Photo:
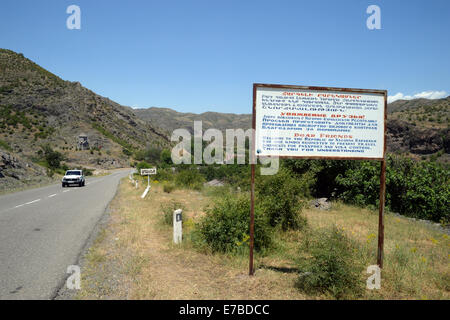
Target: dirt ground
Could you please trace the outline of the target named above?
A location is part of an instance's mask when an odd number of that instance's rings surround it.
[[[179,190],[166,193],[160,183],[154,182],[146,199],[140,199],[147,182],[141,181],[137,189],[127,178],[122,181],[116,196],[110,204],[106,222],[101,228],[93,244],[81,260],[82,288],[76,295],[68,298],[85,299],[236,299],[242,300],[249,299],[333,299],[325,295],[305,295],[295,287],[299,272],[295,264],[295,257],[299,254],[302,232],[293,231],[279,234],[275,237],[276,249],[264,256],[255,255],[256,272],[252,278],[248,274],[248,255],[211,254],[193,247],[190,237],[195,221],[214,200],[207,191]],[[366,290],[361,299],[449,299],[450,275],[448,265],[450,242],[448,235],[441,230],[408,218],[387,214],[385,220],[385,264],[381,290]],[[336,203],[331,210],[323,211],[306,207],[303,211],[313,229],[335,225],[342,229],[348,236],[365,246],[372,252],[366,264],[374,264],[376,260],[378,214],[376,210],[363,209]],[[174,201],[184,210],[183,243],[177,246],[172,243],[172,226],[164,223],[163,207]]]
[[[173,200],[183,204],[188,219],[184,224],[187,230],[192,223],[192,217],[203,214],[202,210],[209,201],[200,192],[185,190],[176,190],[169,194],[163,192],[161,186],[155,183],[144,201],[140,197],[145,187],[141,184],[138,190],[127,180],[123,180],[117,196],[110,205],[110,217],[109,222],[87,254],[82,269],[82,290],[75,297],[81,299],[261,299],[306,299],[294,286],[298,274],[281,272],[275,269],[263,268],[257,269],[253,278],[248,275],[248,257],[237,258],[224,255],[212,255],[199,252],[190,247],[189,240],[180,246],[172,244],[172,228],[163,223],[161,206]]]

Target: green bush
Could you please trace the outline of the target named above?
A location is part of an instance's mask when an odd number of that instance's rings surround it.
[[[315,197],[331,197],[335,194],[338,194],[345,190],[335,181],[337,176],[358,165],[358,161],[348,160],[316,160],[294,159],[283,159],[282,164],[296,174],[302,176],[306,175],[309,186],[310,193]]]
[[[247,170],[250,174],[249,166],[247,165],[227,164],[229,165],[220,165],[214,164],[216,165],[205,165],[200,167],[200,173],[205,176],[206,180],[209,181],[215,179],[222,180],[230,183],[234,183],[238,180],[241,180],[244,173]]]
[[[157,174],[154,177],[155,180],[162,181],[170,181],[174,180],[175,174],[172,170],[171,168],[159,168],[158,166],[157,170]]]
[[[132,152],[125,148],[122,149],[123,154],[128,155],[126,156],[131,156],[132,154]]]
[[[439,164],[427,162],[423,162],[413,166],[409,179],[407,179],[406,192],[401,198],[403,203],[404,211],[401,213],[419,218],[426,219],[446,224],[450,223],[450,171]]]
[[[355,298],[362,294],[365,282],[361,278],[362,271],[364,266],[358,258],[357,250],[360,250],[356,243],[350,239],[340,230],[335,226],[328,229],[318,230],[308,233],[301,247],[301,257],[299,261],[299,271],[301,272],[296,284],[299,289],[309,294],[329,294],[338,299],[347,298]]]
[[[295,176],[288,169],[281,169],[276,175],[262,176],[258,179],[257,192],[257,201],[261,206],[263,211],[269,218],[270,225],[274,227],[278,225],[284,230],[292,229],[296,230],[300,229],[306,225],[306,220],[301,214],[302,203],[301,198],[308,193],[308,185],[302,180]]]
[[[214,252],[241,252],[249,247],[249,232],[250,210],[250,203],[248,195],[219,198],[214,206],[208,209],[206,213],[196,225],[196,230],[199,235],[196,239],[198,245],[205,245]],[[259,251],[266,248],[270,247],[272,240],[272,231],[266,217],[259,207],[255,207],[254,244],[254,248]]]
[[[388,155],[386,173],[386,204],[391,210],[401,214],[417,218],[431,220],[445,224],[450,222],[450,173],[448,165],[425,161],[417,162],[406,158]],[[380,162],[362,161],[355,167],[338,176],[336,180],[344,190],[337,196],[346,202],[362,206],[379,205],[379,186]]]
[[[49,168],[46,168],[46,173],[48,177],[52,178],[54,175],[55,171]]]
[[[93,174],[94,169],[93,171],[93,169],[89,169],[87,168],[81,167],[81,171],[82,170],[84,175],[87,176],[92,176]]]
[[[165,182],[163,185],[163,191],[167,193],[170,193],[176,189],[176,187],[174,183],[169,182]]]
[[[171,157],[171,151],[167,149],[165,149],[161,151],[160,158],[160,162],[162,166],[168,166],[173,164]]]
[[[6,142],[2,140],[0,140],[0,148],[2,148],[8,151],[12,151],[12,149],[7,142]]]
[[[196,168],[197,167],[190,167],[190,168],[183,170],[182,170],[177,174],[175,179],[176,183],[187,188],[197,190],[201,190],[205,181],[204,177],[200,174]]]
[[[48,144],[41,147],[44,158],[49,168],[53,170],[56,169],[60,168],[60,164],[63,159],[64,161],[64,158],[62,154],[56,151],[54,151]]]
[[[357,168],[348,170],[344,175],[338,175],[336,179],[339,185],[340,184],[344,191],[338,196],[343,200],[350,203],[361,206],[372,205],[377,205],[379,198],[380,166],[379,162],[362,161]]]
[[[136,167],[138,175],[140,175],[141,168],[142,169],[150,168],[154,167],[150,164],[144,161],[140,162],[139,162]]]
[[[161,205],[161,210],[163,214],[163,222],[168,225],[172,226],[173,224],[173,212],[178,209],[183,209],[181,210],[185,211],[185,209],[184,205],[180,203],[175,201],[171,201],[171,202]],[[182,221],[185,221],[185,214],[182,214]]]
[[[135,159],[139,161],[145,161],[154,164],[156,164],[160,161],[162,150],[158,148],[152,147],[149,148],[145,150],[140,150],[135,153]]]

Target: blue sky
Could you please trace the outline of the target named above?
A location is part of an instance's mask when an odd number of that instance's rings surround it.
[[[121,104],[134,107],[167,107],[184,112],[199,112],[211,111],[241,113],[251,113],[252,97],[253,82],[380,89],[387,89],[390,96],[411,98],[415,96],[441,97],[450,93],[450,0],[417,1],[385,0],[308,1],[192,0],[170,1],[131,0],[127,1],[85,0],[2,0],[0,4],[0,47],[17,51],[66,80],[79,81],[86,87]],[[381,30],[370,30],[366,27],[367,7],[373,4],[381,8]],[[68,30],[66,8],[73,3],[81,8],[81,30]]]

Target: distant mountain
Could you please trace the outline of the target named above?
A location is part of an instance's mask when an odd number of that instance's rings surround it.
[[[22,55],[9,50],[0,49],[0,148],[7,149],[22,157],[33,158],[42,145],[48,143],[55,149],[63,153],[70,163],[94,167],[111,168],[129,166],[129,155],[132,151],[144,148],[148,145],[159,147],[170,145],[167,133],[148,122],[140,119],[133,113],[131,108],[120,105],[85,88],[78,82],[65,81],[34,63]],[[92,150],[77,150],[79,134],[87,137],[89,146]]]
[[[444,160],[448,161],[450,150],[450,134],[449,130],[450,116],[450,97],[434,100],[427,99],[399,100],[388,104],[387,145],[388,152],[397,153],[407,153],[418,156],[425,156],[435,154],[443,155]],[[169,132],[179,128],[187,128],[192,134],[194,120],[203,120],[203,130],[210,128],[216,128],[223,131],[228,128],[241,128],[245,130],[251,127],[251,114],[239,114],[208,112],[200,114],[178,112],[168,108],[151,107],[147,109],[134,109],[133,112],[141,119],[155,123]]]
[[[434,156],[439,156],[439,161],[446,162],[450,162],[450,96],[446,98],[433,100],[427,99],[401,100],[396,101],[388,105],[388,130],[387,143],[388,149],[392,152],[408,152],[414,155],[421,155],[421,157]]]
[[[65,81],[34,63],[21,54],[0,48],[0,147],[5,158],[7,153],[24,161],[34,160],[41,146],[48,143],[56,150],[64,154],[69,164],[90,167],[110,168],[128,166],[131,152],[150,146],[162,148],[170,146],[169,138],[172,131],[178,128],[186,128],[192,132],[194,120],[203,120],[203,130],[211,128],[222,130],[229,128],[239,128],[246,129],[251,127],[251,115],[226,113],[208,112],[200,114],[184,113],[165,108],[132,109],[118,104],[87,89],[77,82]],[[389,152],[406,153],[417,156],[443,155],[443,159],[448,159],[450,151],[449,115],[450,109],[450,96],[444,99],[434,100],[421,99],[396,101],[388,105],[388,129],[387,146]],[[79,135],[87,137],[90,150],[78,150]],[[14,162],[3,160],[3,166]]]
[[[252,116],[249,114],[237,114],[229,113],[207,112],[201,114],[189,113],[183,113],[167,108],[151,107],[147,109],[133,109],[133,111],[140,119],[157,123],[159,127],[160,127],[171,133],[174,130],[178,128],[184,128],[193,133],[193,127],[194,121],[202,120],[203,131],[211,128],[215,128],[222,131],[228,129],[235,129],[239,128],[246,129],[251,127],[251,120]]]

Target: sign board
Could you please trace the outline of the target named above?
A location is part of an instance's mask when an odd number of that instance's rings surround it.
[[[253,108],[252,127],[254,131],[254,140],[252,154],[257,157],[270,156],[294,158],[352,160],[381,160],[380,183],[380,195],[377,263],[382,269],[383,261],[385,185],[386,163],[385,158],[386,140],[387,90],[355,89],[265,84],[253,84]],[[255,179],[255,163],[251,163],[250,220],[250,231],[249,274],[254,275],[253,260],[254,236]]]
[[[147,168],[145,169],[141,169],[141,172],[140,173],[142,176],[147,175],[156,175],[157,171],[157,169],[155,168]]]
[[[376,90],[312,87],[254,84],[254,104],[253,121],[255,132],[255,156],[273,156],[299,158],[365,159],[376,159],[380,160],[384,158],[385,142],[386,99],[387,93],[383,90]]]

